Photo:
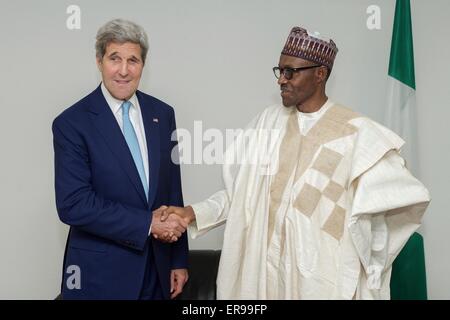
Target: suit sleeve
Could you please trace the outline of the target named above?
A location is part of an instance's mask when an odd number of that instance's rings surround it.
[[[171,189],[170,187],[170,205],[183,207],[184,206],[182,193],[181,178],[178,149],[178,142],[176,136],[176,124],[174,112],[175,111],[171,110],[170,124],[171,144],[172,155],[170,163]],[[188,268],[188,253],[189,252],[187,236],[187,232],[184,232],[178,241],[172,244],[172,250],[171,265],[172,269]]]
[[[95,191],[91,182],[91,171],[89,155],[83,135],[63,117],[59,116],[53,123],[52,129],[53,133],[55,176],[55,186],[56,204],[59,217],[62,222],[90,234],[114,241],[124,246],[139,250],[143,250],[148,236],[148,232],[151,221],[151,213],[144,210],[132,207],[104,198]]]

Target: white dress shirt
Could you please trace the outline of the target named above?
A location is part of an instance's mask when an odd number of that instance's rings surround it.
[[[334,103],[329,99],[325,102],[325,103],[318,111],[310,113],[297,112],[298,117],[298,121],[300,132],[302,135],[306,135],[307,133],[317,122]]]
[[[149,173],[148,154],[145,133],[141,111],[139,103],[136,94],[132,94],[134,95],[128,100],[131,102],[131,106],[129,110],[129,117],[132,124],[136,133],[138,141],[143,162],[144,170],[147,179],[147,183],[149,183]],[[123,134],[123,123],[122,110],[121,106],[124,101],[114,98],[107,89],[102,82],[101,89],[103,94],[112,112],[115,117]]]

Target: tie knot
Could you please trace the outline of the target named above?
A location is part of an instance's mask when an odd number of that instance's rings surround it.
[[[128,115],[131,104],[131,102],[129,101],[124,101],[122,105],[123,113]]]

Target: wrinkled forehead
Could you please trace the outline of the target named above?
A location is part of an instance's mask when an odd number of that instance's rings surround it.
[[[281,54],[280,56],[279,63],[279,67],[291,67],[296,68],[309,65],[311,62],[311,61],[301,58],[288,55]]]

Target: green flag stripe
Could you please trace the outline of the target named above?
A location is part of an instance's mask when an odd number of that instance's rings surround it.
[[[410,0],[396,0],[395,14],[391,47],[389,67],[389,71],[388,74],[411,88],[415,89],[415,77],[414,64],[413,43],[411,19]]]

